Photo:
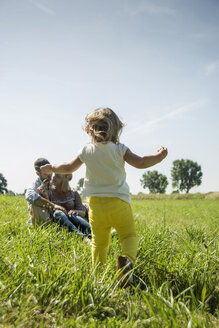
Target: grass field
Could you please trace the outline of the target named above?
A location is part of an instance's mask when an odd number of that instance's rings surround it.
[[[139,240],[138,256],[134,271],[135,281],[134,286],[121,290],[117,285],[115,265],[117,257],[120,253],[120,245],[116,234],[112,236],[107,265],[98,272],[91,269],[90,245],[54,225],[46,229],[42,228],[35,229],[27,227],[27,205],[24,197],[0,195],[0,327],[137,327],[188,327],[219,327],[218,315],[219,293],[217,272],[218,266],[218,250],[219,200],[203,199],[157,199],[133,200],[133,210],[135,217]]]

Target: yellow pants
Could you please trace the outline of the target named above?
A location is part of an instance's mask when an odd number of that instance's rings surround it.
[[[122,246],[122,255],[127,257],[133,262],[135,261],[137,252],[137,238],[133,216],[131,206],[126,202],[118,198],[114,197],[90,197],[89,202],[90,211],[89,212],[89,222],[91,226],[92,234],[92,261],[93,265],[99,263],[103,264],[106,260],[106,256],[110,240],[110,236],[111,228],[115,228],[119,236]]]

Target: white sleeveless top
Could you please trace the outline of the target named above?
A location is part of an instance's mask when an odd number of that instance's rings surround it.
[[[126,181],[126,174],[124,166],[125,165],[124,156],[128,148],[128,147],[123,144],[116,144],[112,142],[100,143],[93,144],[95,143],[90,143],[80,150],[78,155],[80,159],[86,166],[86,176],[84,182],[83,196],[110,197],[117,197],[131,204],[131,199],[130,194],[129,187]]]

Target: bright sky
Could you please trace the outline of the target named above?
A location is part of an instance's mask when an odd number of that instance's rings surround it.
[[[82,129],[85,115],[92,110],[101,106],[111,107],[127,124],[121,136],[121,142],[126,144],[131,150],[139,155],[154,154],[161,145],[169,148],[169,156],[163,162],[149,169],[155,169],[169,177],[168,193],[172,191],[170,173],[173,161],[177,159],[190,159],[199,163],[203,172],[203,181],[200,187],[193,188],[191,192],[219,191],[219,143],[219,0],[80,0],[0,0],[0,117],[1,121],[0,158],[0,171],[8,181],[8,189],[21,193],[35,178],[33,163],[38,157],[46,157],[53,163],[67,162],[74,158],[81,147],[90,140]],[[143,191],[139,180],[146,170],[138,170],[126,164],[127,178],[132,193]],[[82,167],[74,175],[72,186],[76,186],[79,178],[84,176],[86,168]]]

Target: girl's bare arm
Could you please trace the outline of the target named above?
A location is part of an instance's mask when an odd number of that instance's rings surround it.
[[[41,167],[40,168],[41,172],[45,174],[52,174],[54,171],[54,173],[63,174],[69,174],[77,170],[83,163],[78,156],[75,159],[68,163],[64,163],[59,165],[55,165],[47,164]]]
[[[166,147],[163,147],[159,149],[157,154],[153,155],[150,155],[141,157],[133,153],[132,153],[130,149],[127,150],[124,156],[124,160],[129,164],[137,168],[142,169],[150,167],[160,162],[166,157],[168,152]]]

